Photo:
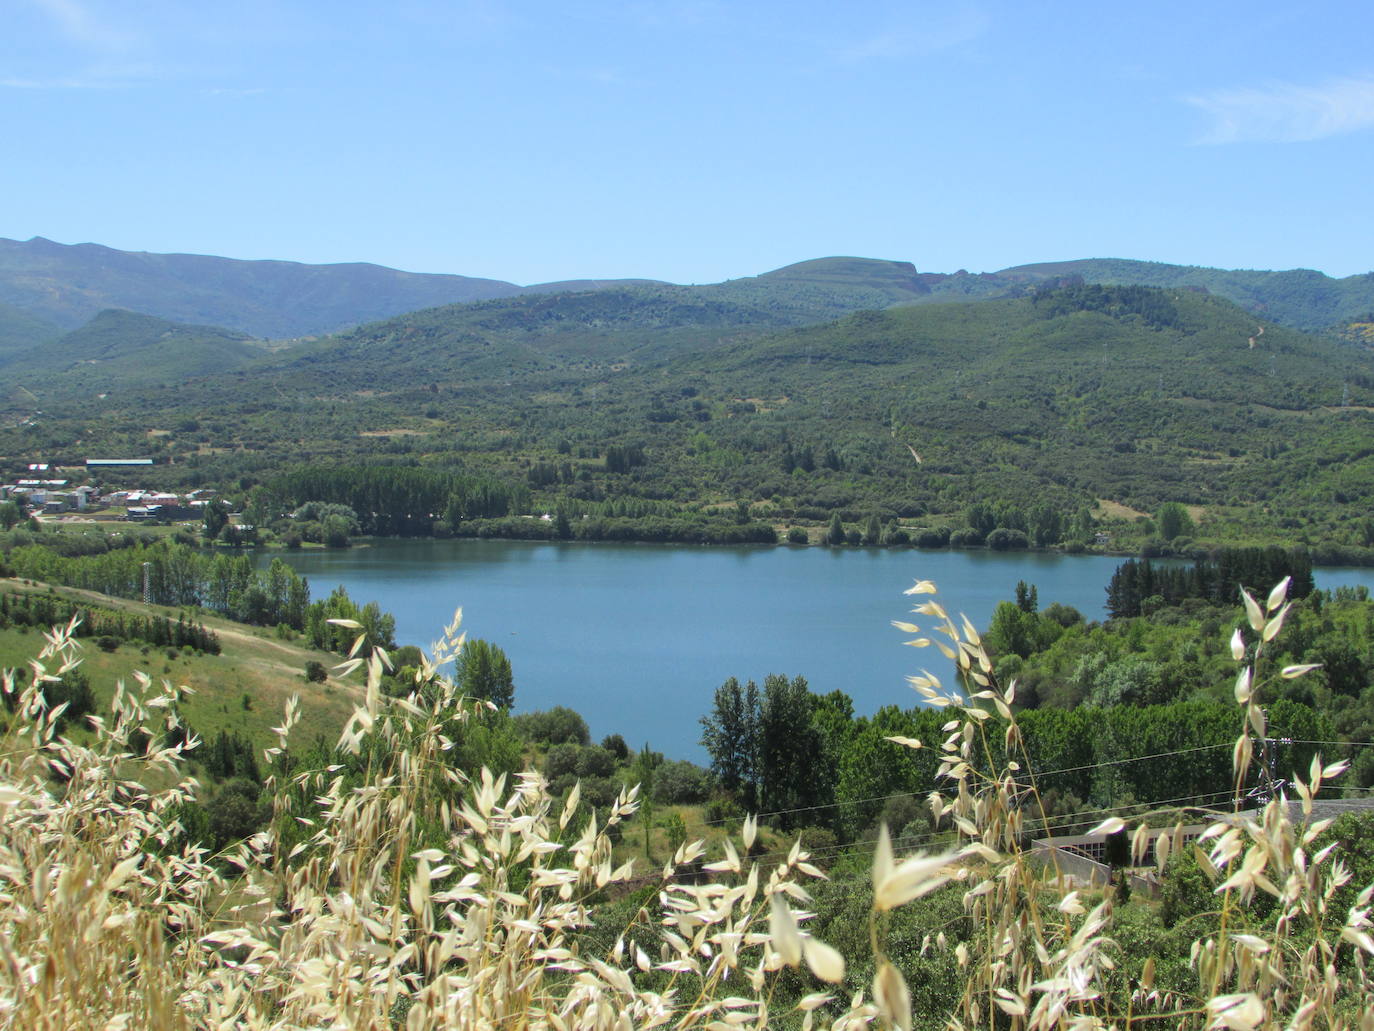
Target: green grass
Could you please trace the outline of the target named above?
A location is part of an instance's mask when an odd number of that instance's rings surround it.
[[[302,677],[305,663],[313,658],[331,669],[341,657],[275,638],[274,632],[200,614],[197,619],[218,635],[222,650],[218,656],[183,649],[172,659],[169,648],[124,641],[114,652],[104,652],[90,639],[83,639],[83,669],[97,698],[97,711],[107,710],[117,681],[133,682],[135,671],[193,689],[181,706],[184,719],[204,738],[211,739],[221,731],[236,731],[263,747],[276,743],[270,728],[280,724],[287,700],[299,694],[301,719],[291,738],[296,747],[309,747],[319,736],[332,745],[361,694],[356,677],[346,680],[331,678],[323,684],[311,684]],[[43,635],[37,628],[0,629],[0,667],[23,668],[43,649]],[[178,617],[176,610],[65,588],[52,588],[57,594],[108,607]],[[0,580],[0,587],[9,592],[50,590],[46,585],[32,586],[13,580]]]

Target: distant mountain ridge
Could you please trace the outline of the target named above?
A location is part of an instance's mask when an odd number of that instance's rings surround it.
[[[423,308],[541,292],[600,288],[614,281],[582,281],[526,287],[503,281],[463,276],[405,272],[368,263],[313,265],[274,260],[240,260],[213,256],[122,251],[92,243],[68,245],[37,237],[24,242],[0,238],[0,302],[68,331],[82,325],[102,310],[117,308],[141,312],[182,323],[220,326],[261,338],[286,338],[332,332]]]
[[[1032,284],[1064,278],[1081,278],[1084,282],[1105,285],[1128,285],[1200,288],[1227,299],[1245,309],[1288,326],[1309,331],[1330,330],[1374,311],[1374,271],[1337,279],[1311,269],[1281,270],[1230,270],[1123,259],[1088,259],[1063,262],[1034,264],[1005,269],[995,275],[1002,280]]]
[[[1264,318],[1307,331],[1333,331],[1374,311],[1374,272],[1337,280],[1312,270],[1262,271],[1228,270],[1121,259],[1088,259],[1023,265],[989,273],[920,272],[912,262],[837,256],[803,261],[751,277],[695,286],[676,286],[651,279],[573,280],[525,286],[492,279],[401,271],[367,263],[312,265],[276,260],[249,261],[202,255],[127,252],[91,243],[67,245],[36,237],[25,242],[0,239],[0,351],[34,346],[83,325],[102,310],[125,309],[180,323],[217,326],[261,338],[285,339],[333,333],[431,308],[557,294],[614,291],[641,310],[639,291],[661,298],[671,293],[694,304],[719,303],[749,312],[745,324],[801,325],[837,318],[854,311],[900,305],[1020,297],[1042,285],[1069,282],[1199,289],[1221,296]]]

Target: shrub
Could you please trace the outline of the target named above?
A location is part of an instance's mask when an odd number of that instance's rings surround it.
[[[950,532],[948,528],[941,527],[936,529],[922,529],[917,532],[915,542],[918,547],[927,549],[947,547],[950,543]]]
[[[590,733],[584,718],[574,710],[563,706],[556,706],[549,710],[521,714],[514,717],[514,725],[517,733],[527,741],[538,744],[557,744],[567,742],[583,745],[590,743]]]
[[[715,780],[709,771],[688,761],[678,760],[667,760],[654,770],[653,795],[655,802],[666,805],[692,805],[706,802],[715,786]]]
[[[979,530],[972,528],[966,528],[954,532],[949,535],[947,543],[952,547],[967,548],[982,546],[985,540],[984,534]]]
[[[607,736],[602,740],[601,747],[612,754],[618,762],[624,762],[629,758],[630,750],[623,736],[616,732]]]
[[[577,757],[576,768],[577,775],[582,778],[608,778],[614,773],[617,764],[614,755],[607,750],[598,746],[588,746],[580,749]]]
[[[737,822],[745,817],[745,811],[736,799],[727,795],[713,797],[706,805],[703,814],[707,823],[714,824],[727,824]]]
[[[989,548],[1000,551],[1011,550],[1021,550],[1029,547],[1029,540],[1025,532],[1018,529],[1011,529],[1003,527],[998,527],[987,536],[986,543]]]
[[[554,745],[547,753],[544,762],[544,773],[550,782],[556,782],[565,777],[577,778],[581,749],[579,745],[569,742]]]

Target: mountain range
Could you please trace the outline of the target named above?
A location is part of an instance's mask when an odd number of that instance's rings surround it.
[[[1308,331],[1336,330],[1374,310],[1374,272],[1336,280],[1314,270],[1264,271],[1226,270],[1117,259],[1093,259],[1024,265],[986,274],[921,272],[910,262],[836,256],[806,261],[752,277],[699,286],[674,286],[649,279],[568,281],[524,286],[489,278],[405,272],[367,263],[313,265],[277,260],[249,261],[202,255],[129,252],[90,243],[67,245],[36,237],[27,241],[0,239],[0,354],[44,345],[81,326],[106,309],[123,309],[194,326],[215,326],[261,339],[279,340],[328,334],[426,308],[483,301],[606,290],[669,290],[694,301],[750,306],[755,316],[783,324],[802,324],[893,305],[1020,296],[1045,283],[1078,281],[1114,285],[1139,285],[1207,290],[1273,321]]]
[[[100,454],[154,454],[157,485],[253,483],[297,463],[395,463],[475,469],[533,485],[541,507],[629,500],[660,512],[740,503],[812,520],[869,513],[950,522],[974,501],[1075,512],[1105,502],[1148,513],[1167,500],[1207,507],[1220,539],[1270,539],[1290,533],[1354,548],[1374,544],[1374,521],[1364,520],[1374,491],[1374,351],[1365,340],[1374,299],[1368,275],[1336,281],[1312,272],[1240,272],[1104,260],[1028,266],[989,274],[921,273],[909,262],[856,258],[820,258],[744,279],[693,287],[643,281],[568,284],[565,292],[464,280],[517,293],[405,311],[327,335],[265,340],[246,330],[170,318],[202,303],[213,286],[222,305],[251,279],[258,298],[292,298],[290,285],[309,273],[334,284],[310,296],[350,297],[339,267],[124,255],[144,270],[139,297],[115,292],[123,259],[107,263],[100,311],[70,330],[6,292],[0,305],[0,455],[16,462]],[[46,297],[95,296],[94,278],[52,279]],[[46,244],[45,253],[107,253]],[[193,281],[178,295],[170,269]],[[366,317],[336,305],[332,320]],[[302,316],[286,303],[275,318]]]
[[[314,265],[272,260],[250,261],[202,255],[128,252],[92,243],[64,245],[37,236],[24,242],[0,238],[0,303],[15,308],[59,331],[77,328],[104,309],[128,309],[179,322],[216,325],[262,338],[287,338],[326,333],[408,311],[446,304],[513,296],[524,293],[594,289],[605,284],[601,281],[579,281],[522,287],[502,281],[464,276],[410,273],[367,263]]]

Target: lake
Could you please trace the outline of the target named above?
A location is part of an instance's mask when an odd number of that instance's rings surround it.
[[[1104,618],[1105,586],[1122,557],[986,552],[766,547],[714,548],[597,543],[543,543],[465,540],[383,540],[345,550],[258,553],[262,565],[279,556],[309,578],[314,599],[342,584],[359,604],[374,600],[397,618],[397,642],[427,649],[461,605],[465,632],[501,646],[513,664],[517,713],[566,705],[584,714],[595,740],[617,731],[636,749],[646,743],[672,757],[704,760],[698,719],[710,709],[715,688],[730,676],[759,681],[769,674],[803,675],[814,692],[846,691],[861,715],[887,704],[915,705],[919,697],[904,678],[926,666],[949,685],[952,665],[934,648],[907,648],[891,621],[906,620],[928,627],[931,621],[909,614],[915,599],[902,593],[920,578],[936,581],[940,601],[953,616],[963,611],[981,630],[999,601],[1012,599],[1018,579],[1036,585],[1041,606],[1063,602],[1092,619]],[[1316,574],[1319,587],[1358,583],[1374,587],[1374,569],[1325,569]]]

